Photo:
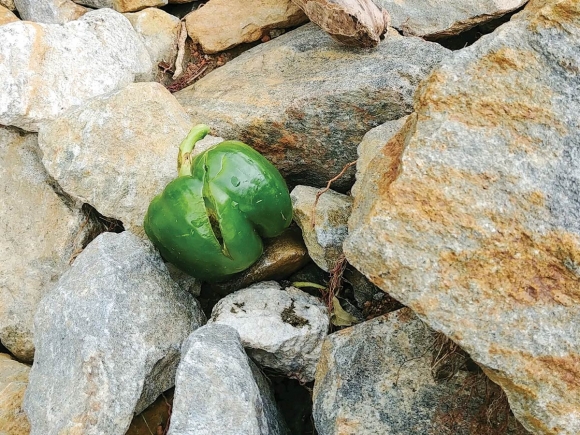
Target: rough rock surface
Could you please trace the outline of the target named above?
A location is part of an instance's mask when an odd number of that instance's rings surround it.
[[[1,5],[0,6],[0,26],[6,24],[13,22],[19,21],[18,17],[9,9]]]
[[[78,19],[89,10],[69,0],[14,0],[16,8],[23,20],[49,24],[61,24]]]
[[[113,8],[114,0],[71,0],[76,3],[94,8]]]
[[[292,27],[308,21],[307,17],[298,6],[290,0],[212,0],[200,8],[195,10],[186,16],[186,22],[188,34],[194,42],[198,42],[206,53],[214,53],[225,50],[240,44],[259,40],[271,30]]]
[[[168,0],[113,0],[113,7],[116,11],[123,12],[134,12],[139,11],[146,8],[163,6],[168,4]]]
[[[243,344],[252,358],[261,365],[278,370],[290,377],[306,382],[313,380],[322,342],[328,331],[329,321],[327,309],[319,299],[293,287],[282,290],[274,280],[256,284],[227,296],[214,305],[210,322],[227,325],[236,329],[240,335]]]
[[[87,246],[49,294],[43,298],[35,317],[35,334],[36,354],[24,403],[24,408],[31,422],[32,434],[52,435],[65,433],[94,434],[125,434],[134,412],[138,413],[155,400],[158,395],[172,386],[180,355],[180,346],[187,336],[203,322],[203,315],[195,299],[172,281],[159,255],[152,245],[125,230],[122,234],[103,233]]]
[[[33,317],[42,296],[66,269],[71,259],[81,249],[96,226],[81,210],[79,206],[61,193],[42,165],[36,134],[22,134],[13,129],[0,128],[0,218],[1,223],[0,240],[0,252],[6,253],[0,263],[0,342],[22,361],[31,361],[34,354],[32,338]]]
[[[389,25],[389,15],[387,11],[379,7],[371,0],[292,0],[301,7],[311,21],[318,25],[337,41],[349,46],[365,48],[375,47],[380,41],[380,37],[386,33]]]
[[[0,0],[0,5],[1,5],[7,8],[12,11],[14,11],[16,8],[14,2],[14,0]]]
[[[239,335],[234,328],[223,325],[211,324],[202,327],[191,334],[183,344],[181,361],[176,376],[176,386],[169,435],[209,435],[213,434],[228,435],[280,435],[289,433],[278,410],[267,380],[247,356],[241,344]]]
[[[165,62],[172,66],[177,55],[177,40],[180,23],[178,18],[166,12],[156,8],[148,8],[138,12],[125,14],[125,16],[131,23],[134,29],[140,36],[149,53],[152,63],[151,71],[148,75],[138,77],[144,81],[156,81],[161,74],[161,70],[158,65],[161,62]]]
[[[41,124],[54,118],[71,106],[83,104],[92,97],[122,88],[134,81],[136,75],[148,72],[151,66],[151,60],[145,47],[127,19],[111,9],[101,9],[84,14],[80,19],[61,25],[20,22],[0,27],[0,60],[0,81],[3,85],[3,91],[0,95],[0,124],[17,126],[25,130],[36,131]]]
[[[397,119],[411,112],[413,95],[419,82],[450,52],[437,44],[423,41],[417,38],[389,37],[374,50],[355,50],[340,46],[314,24],[308,24],[248,51],[207,75],[192,86],[174,94],[195,121],[207,123],[222,137],[246,142],[262,153],[277,166],[290,184],[321,186],[341,171],[345,164],[356,159],[356,148],[367,131],[389,120]],[[354,170],[332,185],[336,190],[346,190],[352,183]]]
[[[264,281],[285,279],[293,273],[299,270],[310,261],[306,247],[299,229],[295,227],[290,227],[284,231],[281,235],[272,239],[264,239],[264,251],[261,257],[249,268],[231,280],[224,282],[211,285],[211,291],[220,294],[225,295],[246,287],[257,282]]]
[[[30,431],[30,426],[26,416],[22,408],[22,403],[25,391],[28,384],[28,378],[30,367],[14,360],[8,354],[0,354],[0,434],[7,435],[28,435]]]
[[[449,401],[460,387],[463,376],[458,376],[449,382],[438,382],[434,380],[431,371],[431,354],[428,350],[434,341],[430,331],[408,308],[400,310],[329,335],[324,342],[319,363],[317,367],[313,395],[313,417],[318,435],[369,435],[374,434],[407,435],[411,434],[436,435],[448,433],[440,420],[439,403]],[[472,435],[464,428],[453,435]],[[464,400],[469,393],[466,388],[463,393]]]
[[[134,83],[117,92],[92,99],[82,107],[70,110],[39,131],[39,144],[43,152],[43,161],[48,171],[59,183],[66,192],[91,204],[103,215],[121,220],[127,229],[131,228],[139,232],[150,201],[172,180],[177,176],[176,159],[179,144],[186,136],[192,126],[186,113],[172,95],[159,83]]]
[[[498,18],[523,6],[529,0],[437,0],[433,1],[417,0],[376,0],[377,4],[388,10],[391,17],[391,26],[405,34],[429,38],[437,38],[456,35],[475,26]]]
[[[319,197],[314,214],[313,209],[319,189],[307,186],[296,186],[291,193],[293,208],[293,218],[300,228],[310,256],[315,263],[322,269],[328,272],[332,269],[343,253],[342,245],[348,233],[348,219],[350,215],[352,204],[352,197],[328,190]]]
[[[407,117],[404,117],[397,120],[387,122],[370,130],[366,133],[358,147],[357,151],[358,157],[356,165],[356,181],[351,189],[351,194],[353,198],[359,196],[359,188],[362,180],[367,171],[369,164],[372,160],[382,149],[387,143],[402,127],[406,121]]]
[[[580,434],[580,322],[580,194],[580,127],[577,115],[580,111],[577,72],[580,68],[580,3],[574,0],[540,2],[447,61],[424,84],[416,104],[417,113],[370,164],[382,175],[378,183],[365,183],[360,190],[367,199],[355,202],[345,249],[348,260],[384,290],[418,313],[431,327],[446,334],[464,348],[506,392],[516,417],[534,434]]]

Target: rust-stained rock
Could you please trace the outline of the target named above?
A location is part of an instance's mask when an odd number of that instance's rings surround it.
[[[310,20],[318,25],[337,41],[346,45],[366,48],[375,47],[380,41],[380,37],[386,33],[390,19],[387,11],[379,7],[371,0],[293,0],[306,14]]]
[[[28,384],[28,376],[30,367],[12,359],[9,355],[0,353],[0,434],[7,435],[28,435],[30,432],[30,425],[22,407],[24,393]]]
[[[377,4],[389,11],[391,18],[391,25],[405,35],[413,35],[433,39],[455,35],[459,34],[473,27],[498,18],[517,9],[526,4],[528,0],[432,0],[428,1],[422,0],[376,0]]]
[[[278,237],[264,240],[264,253],[251,267],[232,280],[211,285],[211,290],[220,294],[228,294],[248,286],[257,282],[264,281],[286,279],[295,272],[299,270],[308,263],[310,259],[299,229],[295,227],[290,227]]]
[[[580,3],[575,0],[551,0],[524,12],[486,37],[448,59],[424,83],[415,103],[416,113],[371,163],[378,177],[366,176],[360,189],[364,197],[356,201],[349,225],[350,234],[344,246],[348,260],[380,287],[419,314],[431,327],[446,334],[464,348],[494,381],[504,388],[516,417],[534,434],[580,434],[580,225],[580,139],[578,77],[580,69]]]
[[[113,8],[119,12],[135,12],[150,7],[154,7],[163,6],[168,4],[168,0],[112,0]]]
[[[194,41],[199,43],[206,53],[214,53],[222,51],[243,43],[257,41],[273,29],[281,29],[296,26],[309,20],[298,6],[290,0],[211,0],[202,7],[195,10],[186,16],[186,23],[188,34]]]
[[[248,51],[207,75],[193,85],[174,94],[190,115],[194,123],[206,123],[212,127],[212,132],[225,138],[241,140],[258,150],[277,166],[290,185],[300,184],[321,187],[338,174],[346,164],[356,159],[356,148],[367,131],[387,121],[399,118],[411,112],[413,96],[418,85],[450,51],[437,44],[413,38],[391,35],[374,50],[353,49],[339,45],[314,24],[308,24]],[[352,169],[332,185],[334,190],[345,191],[352,185],[354,174]]]

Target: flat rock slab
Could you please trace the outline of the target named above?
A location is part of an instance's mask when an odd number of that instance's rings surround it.
[[[366,131],[389,120],[397,119],[411,112],[413,96],[419,83],[450,51],[437,44],[424,41],[418,38],[389,37],[374,50],[353,49],[341,46],[314,24],[308,24],[248,51],[175,95],[196,123],[202,122],[211,126],[214,132],[227,139],[236,139],[247,143],[262,153],[277,166],[290,184],[301,184],[320,187],[340,172],[344,165],[356,159],[356,148]],[[333,184],[334,189],[345,190],[352,184],[354,171]]]
[[[457,35],[477,25],[496,19],[525,5],[529,0],[437,0],[433,1],[417,0],[376,0],[377,4],[388,10],[391,17],[391,25],[405,35],[413,35],[433,39]]]
[[[348,232],[348,219],[350,215],[352,204],[352,197],[329,190],[320,195],[317,202],[317,195],[320,190],[312,187],[299,185],[294,188],[291,193],[294,220],[302,230],[302,234],[310,256],[315,263],[322,269],[327,272],[333,269],[336,263],[343,254],[342,246]]]
[[[242,346],[239,335],[236,330],[226,325],[209,324],[194,331],[183,344],[181,361],[177,371],[175,393],[169,435],[287,435],[288,431],[275,402],[268,381],[246,354]]]
[[[41,24],[23,21],[0,26],[0,60],[0,81],[3,85],[3,91],[0,95],[0,124],[13,125],[28,131],[38,131],[39,126],[53,119],[71,106],[79,105],[96,96],[122,88],[133,82],[137,75],[148,73],[151,68],[151,60],[145,47],[127,19],[111,9],[101,9],[87,13],[77,20],[62,25],[54,24]]]
[[[516,417],[534,434],[580,434],[580,234],[580,99],[577,72],[580,68],[580,3],[575,0],[539,2],[486,37],[448,59],[425,83],[415,105],[417,112],[370,163],[381,178],[360,188],[360,193],[368,198],[355,201],[345,248],[347,259],[381,288],[411,308],[432,327],[453,339],[505,390]]]
[[[9,355],[0,353],[0,434],[7,435],[29,435],[30,431],[30,425],[22,407],[23,397],[28,384],[28,378],[30,370],[30,366],[21,363],[12,359]]]
[[[68,267],[69,263],[88,241],[90,234],[99,227],[82,212],[79,204],[66,197],[49,176],[42,164],[36,134],[24,134],[13,129],[0,128],[0,219],[3,227],[0,233],[0,252],[6,253],[0,263],[0,340],[19,360],[31,362],[34,354],[33,333],[33,318],[41,298]]]
[[[432,355],[430,351],[434,342],[433,331],[427,327],[407,308],[402,309],[329,335],[324,342],[320,360],[317,368],[313,394],[313,417],[318,435],[408,435],[412,434],[431,435],[451,434],[456,435],[473,435],[468,418],[451,427],[445,413],[454,408],[453,404],[461,403],[465,409],[462,417],[467,417],[475,410],[478,400],[471,401],[469,388],[463,386],[466,376],[466,372],[460,372],[449,380],[434,380],[432,373]]]
[[[329,317],[327,308],[320,300],[292,286],[282,291],[279,284],[274,281],[265,281],[236,292],[220,300],[213,308],[210,323],[228,325],[237,330],[248,353],[260,365],[274,369],[288,376],[304,382],[312,382],[320,353],[320,349],[329,327]]]
[[[119,91],[93,99],[82,107],[73,109],[62,115],[39,131],[39,144],[43,152],[43,161],[50,174],[55,178],[67,193],[92,205],[103,215],[121,220],[126,228],[139,232],[150,201],[165,188],[167,184],[177,176],[177,157],[179,144],[186,136],[192,126],[186,113],[173,96],[159,83],[134,83]]]
[[[226,50],[242,43],[247,43],[259,40],[271,30],[276,29],[283,29],[305,23],[308,19],[299,6],[290,0],[211,0],[202,7],[195,10],[187,15],[185,19],[188,34],[194,42],[198,42],[206,53],[214,53]]]
[[[159,255],[151,244],[126,231],[120,234],[104,233],[89,244],[59,281],[57,286],[43,299],[35,316],[35,334],[36,354],[25,399],[24,407],[32,426],[31,435],[53,435],[66,433],[123,435],[128,428],[134,413],[139,413],[155,400],[159,394],[173,386],[182,343],[189,334],[203,323],[203,313],[194,298],[172,281]]]

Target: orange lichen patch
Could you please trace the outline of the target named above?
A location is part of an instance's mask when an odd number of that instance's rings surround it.
[[[534,14],[530,20],[529,29],[536,32],[539,28],[563,28],[567,23],[578,27],[578,18],[580,15],[580,3],[576,0],[561,0],[559,1],[554,1],[547,5],[542,1],[534,1],[528,10]]]
[[[509,392],[513,394],[517,394],[522,397],[525,397],[531,400],[537,399],[537,392],[531,388],[527,386],[520,384],[516,384],[512,378],[507,377],[496,371],[488,368],[484,366],[480,365],[480,366],[487,377],[489,378],[495,383],[501,386],[504,390]],[[494,353],[492,348],[489,353]]]
[[[338,417],[336,420],[336,435],[356,435],[360,433],[361,423],[360,421],[349,418],[343,417]]]
[[[541,367],[542,371],[546,371],[551,377],[555,375],[570,389],[577,392],[580,388],[580,355],[576,354],[577,355],[569,355],[565,357],[551,356],[544,356],[535,358]],[[574,412],[580,412],[578,405]]]
[[[494,129],[496,134],[504,136],[514,147],[528,152],[538,147],[542,140],[528,127],[539,124],[554,129],[559,135],[566,134],[567,130],[553,109],[552,101],[553,93],[549,86],[542,83],[539,77],[543,69],[541,61],[535,52],[504,47],[489,53],[477,61],[467,66],[464,80],[455,83],[442,69],[431,74],[418,93],[416,108],[420,116],[427,116],[435,112],[447,114],[448,118],[470,127]]]

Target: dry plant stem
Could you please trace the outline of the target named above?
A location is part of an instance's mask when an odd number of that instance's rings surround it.
[[[316,222],[315,223],[316,217],[315,210],[320,197],[323,194],[329,190],[332,183],[342,177],[347,170],[351,167],[356,164],[357,160],[347,163],[338,175],[328,181],[327,186],[323,189],[319,190],[316,195],[315,201],[312,209],[311,216],[311,225],[312,229],[314,229]]]
[[[154,435],[150,428],[146,419],[142,413],[141,416],[146,425],[148,430],[151,435]]]
[[[328,308],[329,312],[331,312],[333,307],[333,298],[339,294],[341,289],[342,289],[343,275],[347,265],[347,262],[344,254],[341,254],[330,273],[330,278],[328,286],[328,290],[324,295],[323,293],[324,300]]]
[[[182,21],[178,38],[178,52],[175,64],[175,72],[172,78],[174,80],[182,74],[183,70],[183,61],[185,53],[185,44],[187,37],[187,32],[186,25],[184,21]]]

